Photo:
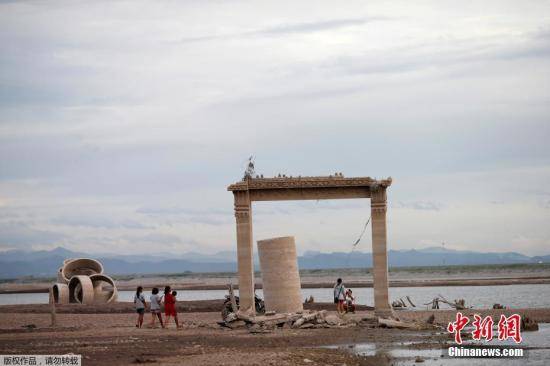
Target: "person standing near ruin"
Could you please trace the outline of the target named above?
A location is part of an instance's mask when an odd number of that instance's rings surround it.
[[[175,291],[171,291],[171,286],[166,286],[164,291],[165,325],[168,326],[170,319],[170,317],[174,317],[175,322],[178,329],[180,328],[177,315],[175,306],[176,302],[176,298],[177,292]]]
[[[355,298],[351,289],[347,289],[346,292],[346,304],[345,309],[346,313],[351,312],[351,313],[355,313]]]
[[[151,324],[150,325],[152,328],[155,327],[155,323],[157,316],[159,320],[162,327],[162,328],[166,328],[165,327],[162,317],[160,305],[161,303],[161,298],[158,294],[160,289],[156,288],[156,287],[152,289],[152,294],[150,297],[150,309],[152,316]]]
[[[141,328],[143,324],[143,320],[145,311],[145,308],[146,304],[145,299],[142,293],[143,289],[142,286],[138,286],[134,297],[134,302],[137,314],[138,314],[138,318],[136,324],[136,328]]]
[[[345,312],[346,291],[345,287],[341,278],[338,278],[337,281],[336,285],[334,287],[334,301],[337,305],[337,310],[339,314],[341,314]]]

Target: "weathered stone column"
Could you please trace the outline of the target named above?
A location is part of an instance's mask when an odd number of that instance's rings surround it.
[[[387,243],[386,214],[387,209],[386,196],[386,187],[379,186],[372,189],[371,194],[371,211],[372,233],[373,278],[374,286],[374,296],[375,314],[379,316],[386,317],[392,315],[392,310],[389,304],[388,287],[388,274]]]
[[[235,212],[237,231],[238,276],[239,280],[239,311],[245,313],[255,315],[254,296],[254,274],[253,253],[251,205],[249,197],[248,191],[241,191],[239,192],[234,192]]]
[[[296,247],[294,237],[290,236],[267,239],[258,241],[258,251],[261,269],[262,279],[262,285],[265,303],[266,311],[274,311],[278,313],[291,313],[303,311],[300,277],[298,268]]]

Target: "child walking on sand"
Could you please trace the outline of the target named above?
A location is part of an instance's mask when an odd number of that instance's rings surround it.
[[[145,299],[142,293],[143,289],[141,286],[138,286],[134,297],[134,302],[137,314],[138,314],[138,318],[136,324],[136,328],[141,328],[143,324],[143,321],[145,309],[146,304]]]
[[[166,319],[165,323],[167,327],[172,316],[173,316],[175,321],[176,327],[180,330],[180,325],[178,319],[176,308],[175,303],[176,305],[176,300],[177,292],[175,291],[170,292],[171,287],[167,286],[165,290],[164,300],[165,306],[165,313]]]
[[[152,294],[150,297],[150,309],[152,316],[150,327],[155,327],[155,323],[157,316],[159,320],[162,327],[163,328],[165,328],[162,317],[160,308],[161,298],[158,294],[160,289],[156,288],[156,287],[152,289]]]

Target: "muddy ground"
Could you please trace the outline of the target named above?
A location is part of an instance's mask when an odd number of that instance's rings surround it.
[[[135,314],[57,314],[58,329],[49,328],[49,314],[23,314],[0,314],[0,320],[3,326],[0,332],[0,354],[62,354],[69,353],[82,354],[84,365],[123,365],[141,363],[152,363],[162,365],[312,365],[372,365],[389,364],[390,358],[384,355],[365,357],[359,357],[338,348],[322,348],[322,346],[368,342],[391,343],[415,340],[426,343],[426,347],[441,347],[439,343],[448,340],[447,334],[437,335],[429,333],[355,327],[336,329],[277,329],[268,333],[252,334],[246,329],[232,330],[218,326],[219,315],[215,313],[192,313],[180,314],[185,328],[177,331],[172,323],[169,329],[138,329],[133,325]],[[23,326],[34,324],[36,329],[28,329]]]
[[[341,365],[390,365],[398,361],[381,351],[369,356],[357,356],[342,347],[325,348],[325,346],[344,345],[371,342],[382,350],[392,346],[407,347],[412,350],[411,356],[404,360],[407,364],[415,364],[415,349],[443,349],[452,340],[445,331],[414,331],[378,328],[363,326],[347,328],[313,329],[276,329],[267,333],[253,334],[246,329],[233,330],[219,326],[220,315],[218,311],[202,312],[181,311],[180,317],[183,321],[184,328],[178,331],[171,322],[169,329],[134,328],[135,314],[125,307],[117,313],[94,313],[90,307],[74,306],[58,309],[56,329],[50,327],[51,316],[43,305],[27,305],[25,313],[15,312],[13,307],[0,306],[0,354],[63,354],[68,353],[83,354],[83,365],[123,365],[145,363],[160,365]],[[434,312],[438,323],[445,325],[456,314],[453,310],[434,311],[402,311],[397,314],[403,319],[425,319]],[[525,309],[516,311],[546,322],[550,321],[550,309]],[[491,314],[497,318],[502,311],[494,310],[476,311],[476,313]],[[150,321],[150,314],[146,314],[146,322]],[[362,310],[358,315],[371,313]]]

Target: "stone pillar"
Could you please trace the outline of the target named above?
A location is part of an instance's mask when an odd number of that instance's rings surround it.
[[[387,243],[386,214],[387,209],[386,196],[386,187],[375,187],[371,193],[371,212],[372,234],[373,279],[374,285],[374,296],[375,314],[379,316],[386,317],[392,315],[392,309],[389,304],[388,285],[388,274]]]
[[[249,197],[248,191],[243,191],[239,192],[234,192],[235,206],[235,212],[237,231],[238,279],[239,277],[239,311],[248,314],[255,315],[254,295],[254,274],[253,253],[251,205]]]
[[[303,311],[300,277],[298,268],[297,255],[294,237],[290,236],[269,239],[258,241],[258,251],[262,276],[262,285],[265,303],[266,311],[274,311],[278,313],[293,313]]]

